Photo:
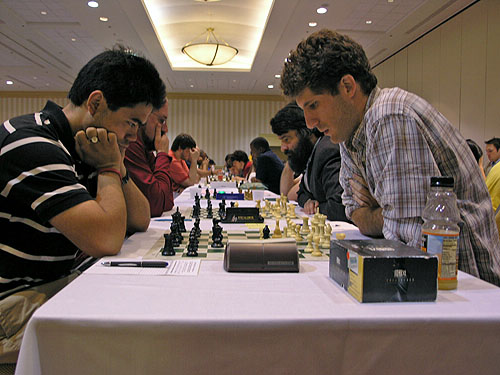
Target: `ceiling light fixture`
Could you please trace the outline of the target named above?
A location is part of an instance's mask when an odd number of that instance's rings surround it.
[[[88,1],[88,3],[87,3],[89,7],[94,8],[95,8],[99,7],[99,3],[96,1]]]
[[[326,7],[322,6],[322,7],[317,8],[316,12],[319,14],[324,14],[328,12],[326,11],[328,11]]]
[[[223,40],[220,42],[214,32],[214,28],[207,28],[207,30],[198,37],[189,42],[182,47],[181,51],[195,61],[206,66],[221,65],[226,63],[233,59],[238,53],[238,49],[231,46]],[[196,42],[196,39],[201,40],[200,42]],[[203,37],[206,33],[206,38]]]
[[[42,14],[40,15],[47,15],[47,13],[48,12],[44,11],[39,12]]]
[[[366,23],[367,24],[372,24],[372,21],[371,20],[367,20]]]
[[[309,22],[309,27],[316,27],[317,25],[317,23],[315,22]]]
[[[267,89],[273,89],[274,87],[274,85],[273,84],[269,84],[267,87],[269,88]]]
[[[99,19],[101,20],[99,21],[106,22],[109,20],[107,17],[100,17]]]
[[[6,83],[8,85],[13,85],[14,82],[10,80],[7,80]]]
[[[276,74],[275,77],[277,79],[281,78],[281,75],[280,74]]]

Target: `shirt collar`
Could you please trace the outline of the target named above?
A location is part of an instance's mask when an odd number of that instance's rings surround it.
[[[75,141],[71,129],[69,122],[61,107],[55,103],[49,100],[42,111],[42,116],[41,114],[42,122],[46,125],[52,125],[56,132],[59,138],[63,144],[73,157],[77,156],[76,155],[75,146]]]
[[[366,125],[366,118],[364,115],[361,122],[351,136],[345,143],[346,148],[353,151],[360,148],[360,147],[364,147],[365,143],[365,133],[364,129]],[[366,114],[370,108],[376,100],[380,94],[381,90],[379,87],[375,87],[370,94],[366,103],[364,113]]]

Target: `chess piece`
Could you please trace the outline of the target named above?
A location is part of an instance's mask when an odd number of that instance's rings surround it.
[[[344,240],[346,236],[346,234],[344,233],[338,232],[340,233],[336,233],[336,239],[339,240]]]
[[[307,245],[305,249],[304,250],[305,253],[312,253],[314,249],[312,244],[313,240],[313,234],[314,233],[310,232],[309,233],[307,236]]]
[[[316,237],[315,235],[313,239],[314,241],[314,249],[311,255],[317,257],[322,256],[322,253],[320,249],[320,237],[318,234]]]
[[[164,242],[164,246],[162,249],[162,253],[160,253],[164,256],[172,256],[176,254],[176,252],[175,252],[172,240],[172,235],[170,234],[165,233],[164,236],[165,244]]]
[[[299,224],[296,224],[295,227],[295,238],[296,242],[299,242],[303,240],[303,239],[300,233],[300,228],[301,228]]]
[[[282,238],[282,233],[280,229],[280,223],[279,219],[276,219],[276,224],[275,229],[273,233],[272,238]]]
[[[268,226],[269,225],[265,225],[265,227],[263,229],[263,239],[269,239],[270,237],[270,230]]]
[[[310,233],[310,231],[308,223],[309,217],[305,216],[306,217],[302,217],[303,223],[302,227],[300,231],[301,236],[302,235],[306,235]]]

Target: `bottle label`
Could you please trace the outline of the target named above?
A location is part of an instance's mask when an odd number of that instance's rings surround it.
[[[458,255],[457,251],[458,247],[458,233],[454,234],[436,234],[423,231],[422,234],[422,245],[421,247],[422,251],[437,255],[439,259],[438,279],[452,280],[456,279],[458,265],[457,260]]]

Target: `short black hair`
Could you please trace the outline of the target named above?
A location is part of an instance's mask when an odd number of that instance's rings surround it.
[[[171,149],[172,151],[176,151],[179,149],[183,150],[188,148],[190,149],[196,147],[196,143],[192,136],[189,136],[191,135],[184,133],[180,133],[182,134],[177,135],[173,142],[172,141]]]
[[[241,150],[236,150],[231,154],[230,158],[231,166],[234,161],[241,161],[245,163],[246,164],[249,160],[247,153]]]
[[[480,158],[483,156],[483,152],[479,145],[474,141],[471,139],[467,139],[466,141],[470,148],[477,162],[479,163]]]
[[[82,105],[92,92],[96,90],[102,91],[110,110],[115,111],[122,107],[133,107],[140,103],[151,104],[155,110],[161,108],[165,102],[166,88],[155,67],[151,62],[121,45],[117,45],[113,49],[105,51],[91,59],[79,72],[68,94],[70,101],[77,106]]]
[[[327,92],[333,95],[338,94],[338,84],[343,76],[349,74],[359,83],[366,96],[376,87],[377,79],[371,69],[369,61],[361,45],[349,37],[327,29],[323,29],[312,34],[306,39],[300,42],[295,50],[291,52],[285,63],[281,76],[281,85],[284,95],[294,98],[298,96],[304,89],[308,88],[315,94]]]
[[[485,144],[492,144],[497,150],[497,152],[500,148],[500,138],[494,137],[489,140],[485,141]]]
[[[270,147],[268,142],[265,138],[261,137],[257,137],[251,141],[250,146],[254,148],[259,154],[270,150]]]

